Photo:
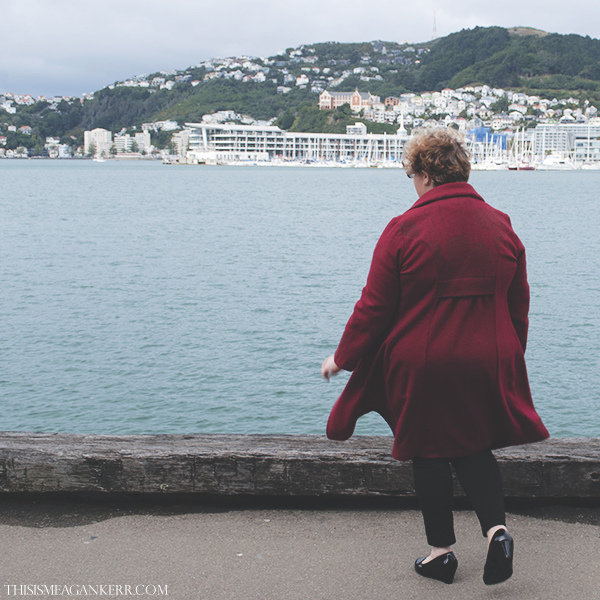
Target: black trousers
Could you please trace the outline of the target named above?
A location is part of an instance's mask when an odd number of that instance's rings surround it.
[[[465,457],[453,458],[434,458],[416,457],[412,460],[416,493],[422,510],[428,544],[437,547],[447,547],[456,543],[452,510],[453,498],[453,490],[451,464],[467,497],[475,510],[485,537],[490,528],[497,525],[505,525],[504,499],[501,475],[496,459],[489,449]]]

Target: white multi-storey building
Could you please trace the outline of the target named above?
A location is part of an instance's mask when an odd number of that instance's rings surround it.
[[[367,128],[365,124],[357,121],[354,125],[346,125],[346,133],[350,135],[367,135]]]
[[[600,162],[600,139],[584,138],[578,138],[575,140],[574,157],[575,161],[583,163],[590,162]]]
[[[150,152],[151,148],[151,137],[149,131],[144,131],[131,136],[128,134],[120,135],[116,135],[114,139],[114,145],[118,153],[129,153],[134,151],[134,142],[137,147],[136,152]]]
[[[190,135],[190,129],[185,129],[174,134],[171,139],[174,145],[175,154],[179,156],[185,156],[189,147]]]
[[[306,133],[288,132],[274,126],[247,126],[231,124],[187,123],[190,134],[187,159],[192,162],[262,161],[269,161],[274,159],[294,161],[317,162],[400,162],[403,142],[407,139],[407,135],[367,134],[367,132],[347,134]]]
[[[583,143],[577,145],[577,152],[580,154],[586,154],[587,144],[592,148],[591,142],[600,137],[600,125],[582,124],[539,124],[533,131],[535,143],[536,154],[542,156],[552,153],[566,156],[574,150],[576,145],[575,142],[578,140]]]
[[[108,156],[112,145],[112,134],[111,132],[101,128],[96,128],[92,130],[84,132],[84,150],[85,154],[90,154],[90,149],[94,150],[94,156]]]

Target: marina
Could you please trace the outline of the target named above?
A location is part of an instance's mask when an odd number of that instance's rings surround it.
[[[600,126],[570,124],[566,125],[554,124],[539,124],[536,128],[528,130],[523,128],[515,132],[510,142],[501,134],[486,134],[478,139],[472,134],[466,136],[467,145],[471,153],[474,170],[535,170],[550,171],[595,170],[600,169]]]
[[[306,133],[288,132],[270,124],[265,126],[208,123],[187,123],[184,131],[185,145],[188,149],[176,158],[164,158],[166,164],[296,166],[401,168],[402,148],[411,139],[402,124],[395,135],[381,134],[368,134],[364,125],[347,126],[347,134]],[[472,158],[472,169],[480,171],[515,170],[571,171],[600,169],[600,125],[583,125],[540,124],[534,129],[520,129],[509,138],[503,133],[489,133],[489,129],[483,128],[463,132]]]

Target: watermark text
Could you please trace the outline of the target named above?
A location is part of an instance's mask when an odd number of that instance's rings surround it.
[[[114,584],[78,585],[54,584],[50,585],[42,584],[4,584],[5,591],[8,596],[89,596],[123,597],[128,596],[164,597],[168,596],[168,585],[141,584],[134,585],[128,584]]]

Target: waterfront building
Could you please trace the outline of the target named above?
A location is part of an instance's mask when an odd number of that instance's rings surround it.
[[[184,129],[184,130],[174,133],[172,137],[172,141],[174,146],[175,154],[179,156],[185,156],[189,147],[190,135],[190,129]]]
[[[552,123],[554,124],[539,124],[535,129],[522,129],[516,132],[507,130],[500,135],[493,133],[486,127],[473,128],[466,132],[467,143],[476,169],[487,163],[488,167],[521,168],[524,164],[541,169],[551,169],[596,168],[600,162],[600,125],[588,125]]]
[[[583,145],[577,145],[579,153],[584,153],[589,142],[591,150],[591,142],[600,137],[600,125],[594,124],[586,124],[571,123],[567,124],[539,124],[533,131],[536,154],[542,157],[552,153],[564,156],[571,154],[576,147],[576,140],[582,141]]]
[[[95,150],[95,155],[108,157],[112,143],[112,134],[111,132],[101,128],[96,128],[92,130],[84,132],[84,150],[85,154],[90,154],[90,150],[92,146]]]
[[[134,135],[135,144],[136,142],[139,152],[144,152],[149,153],[151,150],[151,136],[149,132],[139,132]]]
[[[60,144],[60,139],[58,138],[46,137],[45,149],[48,153],[48,157],[54,159],[59,158],[63,159],[72,157],[72,152],[71,147],[67,144]]]
[[[190,162],[270,161],[274,160],[306,162],[362,162],[366,163],[385,162],[400,162],[403,142],[407,139],[407,135],[367,134],[365,130],[359,127],[360,133],[337,134],[288,132],[274,126],[269,126],[203,123],[187,123],[185,127],[189,129],[189,149],[186,156]]]
[[[56,137],[46,137],[45,142],[44,148],[48,153],[48,158],[67,158],[71,157],[70,147],[65,144],[60,144],[60,138]]]
[[[574,160],[579,163],[596,163],[600,162],[600,139],[594,139],[585,137],[587,138],[577,138],[575,141],[574,156]]]
[[[117,153],[127,153],[131,152],[131,150],[133,143],[133,138],[127,134],[122,135],[115,135],[113,144],[115,149]]]
[[[151,137],[149,131],[145,131],[140,133],[136,133],[133,137],[128,134],[120,135],[116,135],[114,139],[114,143],[117,153],[128,153],[133,152],[134,142],[137,147],[137,152],[144,152],[149,153],[151,149]]]

